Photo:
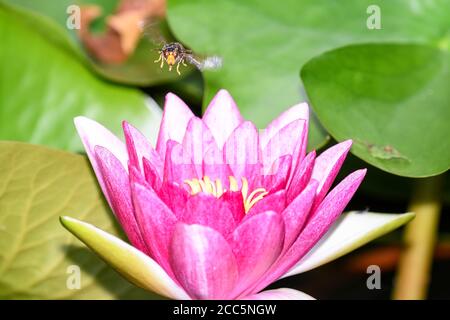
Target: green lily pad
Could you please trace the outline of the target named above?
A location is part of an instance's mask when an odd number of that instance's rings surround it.
[[[0,142],[0,299],[148,299],[157,297],[130,284],[87,249],[60,225],[59,216],[69,214],[74,217],[88,221],[115,235],[122,236],[114,222],[114,218],[103,198],[86,157],[18,142]],[[80,288],[76,289],[76,270],[78,266],[80,273]]]
[[[102,0],[60,0],[56,1],[46,0],[1,0],[8,3],[9,3],[28,9],[32,10],[34,12],[41,13],[46,16],[56,21],[59,25],[65,26],[68,17],[67,12],[67,8],[72,5],[78,5],[86,3],[97,5],[101,5],[105,13],[110,13],[114,10],[115,3],[114,1]]]
[[[64,47],[54,39],[59,39],[53,30],[32,15],[27,15],[12,9],[8,6],[0,3],[0,37],[2,41],[0,48],[0,140],[15,140],[47,145],[68,150],[79,151],[83,150],[71,120],[76,116],[85,115],[102,123],[117,133],[121,132],[121,120],[126,119],[151,136],[157,132],[162,111],[148,98],[138,90],[111,84],[103,81],[90,72],[68,47]]]
[[[118,1],[104,0],[63,0],[59,1],[49,0],[0,0],[5,2],[12,6],[25,9],[30,12],[46,18],[48,23],[52,24],[55,29],[58,29],[58,33],[68,39],[78,52],[81,60],[89,66],[96,72],[103,77],[112,81],[129,85],[147,86],[165,83],[179,79],[180,77],[176,72],[168,72],[167,69],[161,70],[158,64],[153,61],[159,57],[155,49],[159,49],[159,45],[147,37],[142,37],[137,46],[135,51],[126,62],[119,64],[107,64],[99,62],[91,58],[85,51],[76,33],[76,30],[68,30],[66,24],[68,18],[67,9],[70,5],[81,5],[86,4],[97,5],[101,7],[105,16],[113,13]],[[173,38],[168,30],[165,22],[163,20],[158,27],[162,35],[170,42]],[[194,70],[192,67],[183,67],[181,77],[185,77]]]
[[[448,51],[422,45],[368,44],[350,46],[331,51],[313,59],[304,66],[301,74],[308,95],[321,122],[336,140],[340,141],[350,138],[354,140],[352,152],[365,161],[383,170],[398,175],[412,177],[424,177],[438,174],[450,169],[450,128],[448,124],[450,117],[450,93],[449,89],[450,77],[450,55]]]
[[[371,0],[351,0],[341,1],[319,0],[287,0],[282,2],[274,1],[248,0],[213,1],[205,0],[173,0],[168,2],[168,15],[169,23],[176,37],[198,52],[206,54],[215,54],[223,57],[223,68],[215,72],[204,72],[205,82],[205,101],[209,101],[219,88],[226,88],[235,98],[245,117],[256,122],[259,127],[263,127],[284,109],[305,99],[298,77],[298,73],[303,64],[313,57],[325,51],[348,44],[375,41],[438,41],[448,29],[450,2],[446,0],[409,1],[405,0],[379,0],[375,2],[381,9],[381,30],[368,30],[366,22],[370,16],[367,12],[367,8],[375,3]],[[326,139],[322,133],[319,137],[312,137],[311,142]],[[312,134],[320,133],[320,130],[311,130]]]

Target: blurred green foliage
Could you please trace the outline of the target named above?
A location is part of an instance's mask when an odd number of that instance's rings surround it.
[[[0,140],[15,140],[46,145],[67,150],[82,151],[81,143],[72,123],[74,117],[80,115],[91,116],[117,133],[121,133],[121,120],[126,119],[150,135],[156,135],[162,111],[138,89],[116,85],[99,79],[81,62],[54,30],[52,26],[41,22],[39,18],[31,14],[20,12],[0,3],[0,31],[2,42],[0,49],[0,111],[2,115],[0,119]]]
[[[79,52],[82,59],[92,70],[108,80],[129,85],[140,86],[156,85],[180,79],[177,74],[155,67],[154,60],[159,56],[155,50],[159,48],[160,43],[156,43],[150,38],[145,36],[141,38],[134,53],[125,63],[119,64],[110,64],[102,63],[90,57],[85,51],[77,35],[77,30],[69,30],[66,25],[68,17],[67,8],[71,5],[98,5],[102,10],[102,15],[98,21],[94,21],[93,26],[93,32],[100,32],[104,27],[105,17],[113,13],[117,7],[118,1],[104,0],[63,0],[59,1],[49,0],[0,0],[14,6],[28,10],[47,19],[50,24],[61,33],[70,40],[72,46]],[[159,29],[159,34],[170,42],[173,38],[164,20],[162,21],[154,28]],[[188,75],[194,68],[184,68],[183,76]]]

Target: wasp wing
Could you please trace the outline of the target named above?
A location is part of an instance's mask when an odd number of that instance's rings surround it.
[[[151,19],[153,20],[148,20],[144,21],[141,25],[141,28],[143,36],[151,42],[151,43],[157,47],[161,47],[168,42],[161,31],[162,21],[157,19]]]
[[[193,65],[202,71],[205,70],[215,70],[221,68],[222,64],[222,58],[218,56],[208,56],[204,58],[202,58],[195,56],[191,54],[187,54],[185,58],[187,62]]]

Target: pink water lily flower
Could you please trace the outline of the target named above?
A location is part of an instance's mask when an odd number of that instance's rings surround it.
[[[141,133],[127,122],[123,123],[125,144],[101,125],[84,117],[75,118],[75,123],[106,199],[124,230],[131,245],[86,223],[67,217],[62,218],[62,224],[129,280],[142,287],[173,299],[308,299],[308,295],[296,290],[286,288],[262,291],[266,287],[282,277],[302,272],[324,263],[405,222],[410,216],[399,215],[380,218],[376,215],[352,214],[339,224],[348,228],[344,235],[337,229],[326,233],[341,214],[362,181],[366,170],[354,171],[329,191],[351,146],[350,139],[338,144],[316,156],[315,152],[306,153],[309,108],[305,102],[287,110],[260,132],[252,123],[243,119],[235,103],[227,91],[221,90],[212,101],[201,119],[195,116],[179,98],[172,94],[167,95],[157,143],[155,149]],[[330,237],[335,240],[331,244],[326,241]]]

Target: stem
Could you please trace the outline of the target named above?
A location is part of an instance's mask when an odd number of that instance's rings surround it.
[[[405,248],[401,255],[398,268],[392,298],[398,300],[414,300],[425,299],[427,296],[434,249],[436,242],[440,211],[442,206],[440,201],[443,178],[442,175],[418,180],[414,192],[413,197],[409,206],[409,211],[416,213],[416,217],[405,228],[404,236]]]

